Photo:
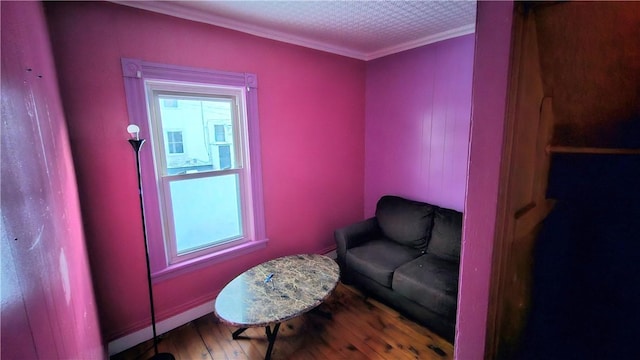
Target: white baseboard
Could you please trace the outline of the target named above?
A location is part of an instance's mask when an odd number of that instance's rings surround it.
[[[208,314],[213,312],[215,300],[212,300],[169,318],[159,322],[156,325],[156,330],[158,335],[162,334]],[[153,331],[151,325],[145,328],[119,338],[108,343],[108,350],[109,356],[114,355],[153,338]]]

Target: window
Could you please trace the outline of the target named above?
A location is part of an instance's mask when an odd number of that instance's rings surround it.
[[[248,252],[265,246],[266,242],[264,226],[260,166],[257,109],[257,83],[255,75],[178,67],[144,62],[139,60],[122,59],[128,106],[133,120],[141,129],[141,136],[149,140],[148,148],[141,151],[143,187],[151,263],[154,280],[202,265]]]
[[[224,142],[225,140],[225,126],[223,125],[214,125],[215,141],[218,142]]]
[[[231,167],[231,157],[230,146],[228,145],[222,145],[218,147],[220,163],[220,168],[222,169],[226,169]]]
[[[167,142],[168,153],[173,154],[180,154],[184,153],[182,135],[182,131],[167,131],[166,134],[167,139],[166,144]]]

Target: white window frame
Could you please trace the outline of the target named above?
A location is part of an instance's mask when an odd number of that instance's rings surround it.
[[[122,65],[130,122],[139,126],[141,138],[149,139],[148,149],[141,149],[141,173],[142,177],[150,257],[153,281],[159,281],[195,269],[257,250],[265,247],[267,242],[264,219],[257,102],[257,78],[255,74],[226,72],[152,63],[140,60],[122,58]],[[151,122],[153,113],[159,111],[154,100],[155,93],[231,97],[237,101],[237,122],[234,127],[234,154],[237,166],[231,169],[219,170],[190,174],[170,175],[164,174],[166,156],[162,129]],[[180,255],[176,251],[170,200],[167,202],[169,182],[224,174],[239,174],[240,194],[242,205],[243,238]]]
[[[244,88],[213,85],[205,85],[183,82],[172,82],[153,80],[145,80],[145,87],[149,112],[149,122],[152,132],[153,145],[156,180],[163,225],[163,235],[165,242],[168,264],[175,264],[247,242],[254,236],[250,174],[250,167],[245,154],[249,154],[248,139],[246,135],[247,122],[245,94]],[[201,100],[222,99],[230,102],[233,115],[232,121],[234,132],[234,155],[236,166],[231,169],[172,175],[166,173],[168,166],[166,162],[167,156],[163,140],[164,132],[161,122],[160,99],[162,95],[191,98]],[[172,202],[170,191],[171,182],[195,179],[208,178],[233,174],[238,178],[241,213],[242,233],[241,237],[229,239],[220,244],[193,250],[183,254],[178,253]]]

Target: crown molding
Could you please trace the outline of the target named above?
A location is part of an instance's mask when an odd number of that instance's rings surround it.
[[[465,35],[470,34],[475,32],[475,23],[464,26],[439,33],[415,40],[396,45],[370,53],[364,55],[363,60],[367,61],[386,56],[392,54],[408,50],[422,46],[445,40]]]
[[[159,1],[122,1],[117,0],[109,2],[149,11],[221,27],[269,39],[297,45],[352,58],[364,60],[366,54],[343,47],[335,46],[282,32],[277,31],[263,27],[233,20],[216,15],[208,14],[192,9],[187,9],[176,4]]]
[[[160,1],[149,1],[113,0],[109,2],[149,11],[221,27],[269,39],[305,47],[317,50],[366,61],[429,44],[475,32],[475,23],[422,38],[383,49],[375,52],[367,53],[306,38],[260,26],[234,20],[194,9],[186,8],[175,3]]]

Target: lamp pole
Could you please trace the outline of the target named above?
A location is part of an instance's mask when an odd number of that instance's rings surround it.
[[[126,128],[132,137],[128,140],[133,148],[135,153],[140,207],[144,242],[145,248],[145,254],[147,273],[148,288],[153,335],[154,351],[154,355],[149,359],[156,360],[175,360],[175,357],[170,353],[158,353],[158,342],[156,328],[155,312],[152,281],[151,274],[148,243],[146,225],[145,212],[141,177],[140,154],[140,150],[145,142],[145,139],[139,139],[139,126],[131,124]]]

